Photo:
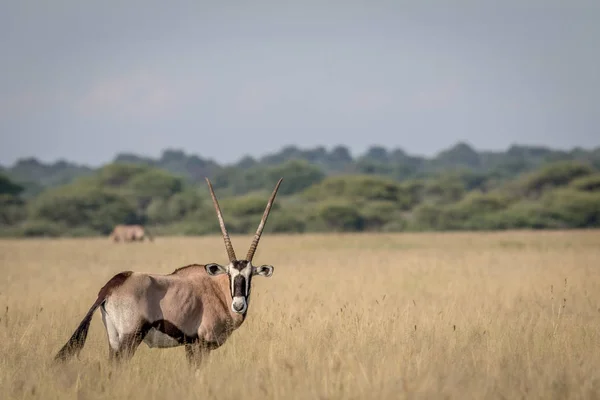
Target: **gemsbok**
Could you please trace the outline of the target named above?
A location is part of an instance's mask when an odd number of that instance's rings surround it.
[[[199,364],[206,353],[221,346],[244,321],[248,310],[253,276],[271,277],[275,268],[271,265],[253,266],[252,261],[276,195],[283,178],[278,181],[267,203],[265,210],[245,259],[237,259],[217,200],[211,182],[206,178],[223,237],[229,261],[226,266],[215,263],[189,265],[179,268],[167,275],[127,271],[117,274],[101,288],[95,301],[71,337],[55,356],[55,361],[62,361],[79,354],[84,345],[94,312],[100,308],[109,343],[109,360],[120,361],[131,359],[142,340],[151,348],[166,348],[185,345],[186,356],[190,364]]]
[[[113,230],[109,236],[109,238],[115,242],[124,241],[122,242],[140,241],[144,241],[145,238],[147,238],[151,241],[153,241],[153,237],[147,229],[140,225],[125,225],[121,224],[115,226]]]

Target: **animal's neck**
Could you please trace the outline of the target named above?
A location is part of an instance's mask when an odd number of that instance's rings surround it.
[[[243,314],[239,314],[234,312],[230,309],[229,310],[230,314],[233,320],[233,328],[236,329],[240,327],[245,320],[246,319],[247,311]]]

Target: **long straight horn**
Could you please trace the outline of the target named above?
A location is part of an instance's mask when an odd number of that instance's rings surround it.
[[[276,185],[274,190],[268,202],[262,218],[255,235],[253,241],[247,254],[246,261],[252,261],[255,252],[263,230],[268,217],[270,212],[270,210],[275,198],[279,187],[283,179],[284,178],[280,178],[280,179]]]
[[[222,214],[211,183],[209,179],[205,178],[208,184],[210,192],[217,215],[225,244],[226,249],[230,262],[233,262],[237,260],[231,241],[226,228]]]

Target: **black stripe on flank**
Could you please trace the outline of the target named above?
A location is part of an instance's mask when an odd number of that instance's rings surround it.
[[[152,323],[146,321],[142,326],[140,330],[142,338],[153,328],[170,337],[176,340],[180,344],[190,344],[197,343],[199,339],[198,334],[191,335],[187,335],[183,332],[174,324],[167,320],[158,320]]]
[[[198,335],[196,334],[189,336],[184,333],[176,326],[168,320],[161,320],[155,321],[152,325],[152,327],[176,340],[181,344],[194,343],[198,341]]]
[[[200,344],[201,347],[210,350],[218,349],[223,343],[215,342],[207,342],[199,338],[198,334],[187,335],[183,332],[174,324],[167,320],[158,320],[152,323],[145,321],[139,331],[140,342],[144,338],[151,329],[154,328],[174,339],[181,345],[193,345]]]

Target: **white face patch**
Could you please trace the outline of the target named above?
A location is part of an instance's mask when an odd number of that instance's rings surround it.
[[[245,297],[239,296],[237,296],[233,298],[231,307],[232,311],[237,312],[235,313],[243,314],[247,309],[247,303]]]

